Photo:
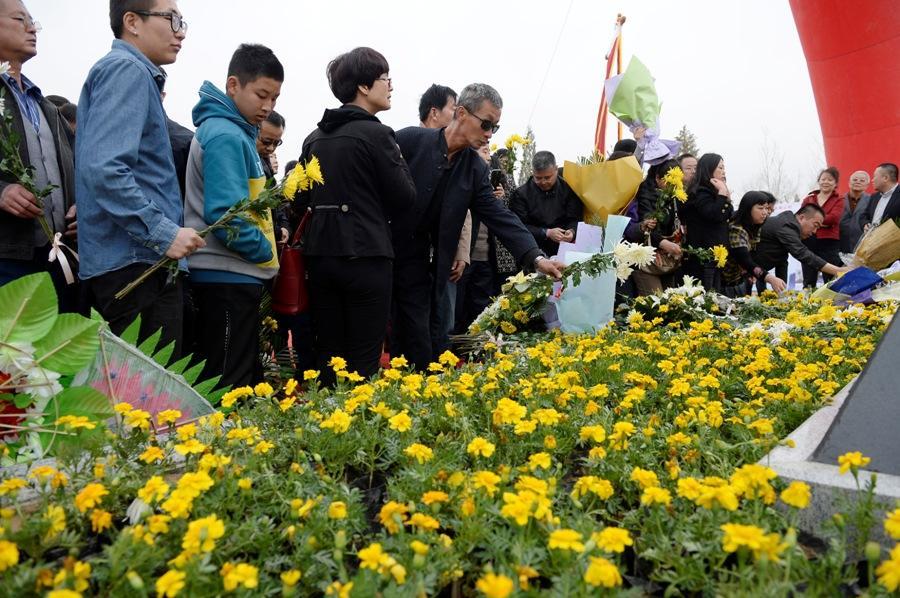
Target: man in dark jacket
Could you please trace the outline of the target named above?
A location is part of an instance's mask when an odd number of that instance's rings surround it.
[[[848,268],[830,264],[812,252],[802,241],[814,234],[822,224],[825,216],[824,212],[817,204],[807,204],[795,213],[788,211],[769,217],[762,226],[754,260],[763,270],[768,271],[775,267],[778,278],[786,279],[788,253],[801,263],[831,276],[847,271]]]
[[[876,227],[887,220],[900,217],[900,186],[898,186],[898,168],[896,164],[890,163],[883,163],[876,168],[873,175],[872,182],[875,192],[871,197],[869,205],[860,217],[860,222],[866,231],[872,227]]]
[[[50,271],[64,310],[77,309],[72,255],[65,256],[55,263],[48,263],[48,257],[60,239],[55,233],[63,233],[73,239],[75,235],[74,176],[71,132],[54,105],[42,95],[40,89],[22,73],[22,65],[36,55],[36,38],[40,28],[20,0],[0,0],[4,18],[0,20],[0,62],[9,62],[9,71],[0,77],[0,87],[3,91],[6,112],[12,116],[12,133],[18,137],[18,153],[25,165],[33,167],[35,184],[38,188],[55,187],[43,200],[44,208],[42,212],[34,195],[10,176],[0,172],[0,285],[32,273]],[[37,219],[42,214],[50,228],[51,238],[46,234]],[[67,284],[66,267],[73,284]],[[62,249],[52,252],[58,256]]]
[[[539,151],[534,156],[532,162],[533,174],[525,184],[513,191],[510,200],[510,208],[519,218],[533,236],[540,247],[547,255],[557,255],[559,243],[574,241],[577,224],[583,217],[583,205],[578,197],[558,174],[558,168],[553,153],[546,151]]]
[[[429,328],[431,293],[440,296],[447,282],[467,210],[484,222],[517,259],[521,267],[534,269],[557,278],[561,275],[562,264],[548,259],[515,215],[495,199],[489,178],[489,168],[475,150],[486,144],[497,130],[503,102],[496,90],[485,84],[471,84],[461,92],[451,125],[442,129],[410,127],[397,132],[397,140],[415,182],[417,194],[415,206],[391,222],[395,252],[394,273],[394,308],[392,353],[403,354],[418,368],[424,369],[434,357]]]
[[[849,179],[849,190],[844,199],[844,209],[839,226],[841,253],[853,253],[862,235],[863,229],[860,219],[868,209],[870,195],[864,192],[870,181],[869,175],[864,171],[855,171]]]

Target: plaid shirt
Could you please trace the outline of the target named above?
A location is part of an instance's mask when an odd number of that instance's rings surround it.
[[[729,226],[729,248],[745,248],[752,253],[755,250],[759,241],[759,232],[752,239],[748,232],[741,226],[732,223]],[[734,285],[739,283],[746,279],[747,275],[744,270],[733,257],[730,252],[728,260],[723,270],[723,279],[727,285]]]

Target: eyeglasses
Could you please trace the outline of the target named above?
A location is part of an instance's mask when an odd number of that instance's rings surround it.
[[[42,31],[42,27],[40,23],[34,20],[29,16],[20,16],[4,15],[0,15],[20,22],[23,26],[26,31],[32,29],[36,32]]]
[[[382,81],[386,82],[389,87],[392,85],[392,79],[389,77],[381,77],[374,79],[377,81]]]
[[[276,148],[283,144],[283,140],[277,140],[266,138],[259,138],[259,142],[262,146]]]
[[[500,125],[489,120],[481,118],[468,109],[462,106],[467,112],[475,118],[480,121],[480,126],[483,131],[490,131],[495,134],[499,129]]]
[[[185,34],[188,29],[188,23],[179,15],[173,12],[136,11],[131,11],[136,14],[144,16],[156,16],[165,18],[169,20],[171,25],[172,30],[175,34],[182,30]]]

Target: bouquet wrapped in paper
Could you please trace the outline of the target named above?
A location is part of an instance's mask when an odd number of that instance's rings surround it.
[[[853,256],[851,265],[868,267],[873,270],[881,270],[900,258],[900,227],[894,218],[883,222],[877,227],[869,231],[860,241]]]
[[[601,162],[585,165],[564,161],[563,178],[581,200],[585,207],[584,221],[591,223],[597,221],[602,224],[606,224],[607,216],[621,213],[628,206],[643,178],[642,169],[634,157],[630,156],[619,160]]]

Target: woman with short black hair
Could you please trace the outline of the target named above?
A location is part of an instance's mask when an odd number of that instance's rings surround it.
[[[343,357],[347,363],[347,370],[369,378],[378,370],[390,310],[394,253],[389,222],[393,215],[410,208],[415,202],[416,190],[407,165],[400,153],[393,130],[381,123],[374,114],[390,109],[392,87],[387,60],[374,49],[362,47],[336,57],[327,67],[328,82],[335,96],[343,105],[336,109],[327,109],[317,127],[304,141],[301,159],[304,163],[315,156],[319,159],[326,184],[313,187],[300,198],[311,211],[304,243],[304,253],[308,259],[309,288],[318,362],[324,382],[333,382],[334,376],[327,364],[334,357]]]

